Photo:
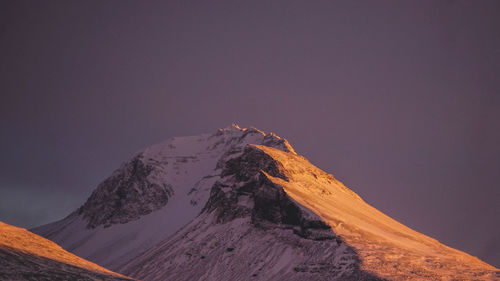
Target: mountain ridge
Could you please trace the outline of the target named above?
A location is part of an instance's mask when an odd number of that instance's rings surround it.
[[[145,149],[126,162],[96,189],[83,206],[63,220],[33,230],[62,244],[65,248],[96,262],[144,280],[162,280],[172,278],[176,280],[190,280],[204,276],[205,280],[246,280],[251,277],[261,280],[363,280],[403,280],[408,277],[414,280],[435,280],[464,278],[480,280],[495,280],[500,277],[498,269],[460,251],[448,247],[395,221],[371,206],[334,177],[311,164],[306,158],[297,154],[287,140],[271,133],[267,134],[255,128],[245,129],[232,125],[213,134],[173,138]],[[208,258],[220,261],[233,271],[227,273],[221,265],[204,266]],[[238,244],[248,247],[225,247],[231,251],[219,251],[221,243]],[[258,273],[236,263],[249,263],[262,269]],[[276,245],[262,248],[259,241],[274,241]],[[253,245],[261,254],[254,256],[247,249]],[[228,259],[228,253],[238,254],[238,258]],[[203,244],[214,247],[205,252]],[[199,237],[195,240],[184,241],[188,237]],[[232,224],[237,225],[242,229],[231,229]],[[283,260],[283,255],[296,258]],[[156,196],[159,189],[165,196]],[[191,259],[196,251],[198,260]],[[212,239],[202,238],[204,234]]]
[[[74,255],[64,250],[58,245],[48,240],[30,232],[25,229],[13,226],[0,222],[0,279],[5,280],[110,280],[133,280],[133,279],[111,271]]]

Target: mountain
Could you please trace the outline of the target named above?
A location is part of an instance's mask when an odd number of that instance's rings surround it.
[[[107,280],[111,281],[126,280],[134,280],[127,277],[108,270],[88,261],[74,255],[64,250],[56,244],[44,238],[23,229],[0,222],[0,280]]]
[[[63,220],[39,227],[33,231],[60,244],[69,251],[109,268],[143,280],[486,280],[499,280],[499,270],[470,255],[448,247],[395,221],[366,203],[357,195],[332,176],[316,167],[295,152],[288,142],[272,133],[267,134],[254,128],[246,129],[234,125],[211,134],[171,139],[137,153],[97,187],[84,205]]]

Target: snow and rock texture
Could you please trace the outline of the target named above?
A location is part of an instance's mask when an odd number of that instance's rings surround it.
[[[63,220],[33,230],[55,241],[74,253],[115,270],[143,280],[407,280],[496,280],[500,278],[498,269],[462,252],[450,248],[393,220],[369,205],[335,178],[314,166],[302,156],[297,155],[287,141],[273,134],[266,134],[254,128],[245,130],[233,125],[214,134],[172,139],[138,153],[98,187],[82,207]]]
[[[216,166],[240,152],[249,144],[261,144],[294,153],[287,141],[271,133],[266,134],[254,128],[242,129],[234,125],[227,128],[219,129],[216,133],[197,136],[172,138],[164,142],[150,147],[138,153],[126,162],[107,179],[97,187],[84,205],[63,220],[33,229],[32,231],[52,240],[61,245],[69,251],[111,269],[115,269],[149,248],[171,235],[198,216],[208,199],[212,185],[220,179],[220,169]]]
[[[333,233],[328,225],[317,216],[294,202],[281,187],[275,184],[267,177],[266,172],[280,178],[287,179],[281,166],[264,152],[253,146],[247,146],[244,150],[233,154],[231,159],[218,162],[221,169],[221,179],[212,186],[210,197],[200,216],[174,235],[133,260],[118,271],[128,272],[144,280],[308,280],[382,280],[360,269],[360,263],[354,250]]]
[[[0,222],[0,280],[110,280],[133,280],[122,275],[110,271],[95,264],[74,255],[64,250],[56,244],[24,229],[13,226]]]

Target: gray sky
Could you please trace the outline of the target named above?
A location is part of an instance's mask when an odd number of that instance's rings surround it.
[[[264,1],[155,1],[1,1],[0,6],[0,220],[20,226],[30,227],[62,218],[81,205],[95,187],[134,152],[170,137],[212,132],[233,122],[273,132],[288,139],[297,151],[319,167],[333,174],[375,207],[406,225],[500,267],[499,181],[500,176],[500,1]]]

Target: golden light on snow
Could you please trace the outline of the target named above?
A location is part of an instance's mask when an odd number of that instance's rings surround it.
[[[66,251],[53,242],[30,232],[23,228],[17,227],[0,222],[0,247],[10,249],[31,255],[45,258],[81,268],[92,271],[126,278],[126,277],[106,269],[96,264],[81,258]]]
[[[255,147],[265,152],[287,168],[283,170],[289,181],[266,174],[271,181],[282,187],[287,194],[296,201],[315,213],[331,226],[336,235],[340,235],[345,242],[356,249],[361,260],[363,269],[393,280],[400,280],[402,276],[410,276],[418,270],[419,276],[427,276],[431,281],[437,272],[446,277],[451,271],[464,276],[471,272],[484,272],[484,278],[488,278],[489,272],[497,270],[496,268],[476,258],[458,250],[445,246],[434,239],[411,229],[384,214],[365,202],[356,194],[331,175],[314,166],[304,157],[262,145],[255,145]]]

